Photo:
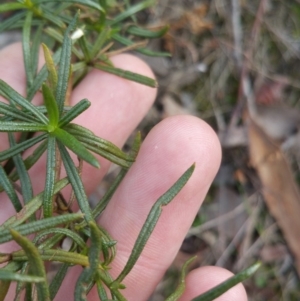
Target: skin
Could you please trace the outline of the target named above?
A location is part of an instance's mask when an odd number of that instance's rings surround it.
[[[160,219],[150,239],[132,272],[123,280],[127,287],[123,292],[127,300],[147,300],[174,259],[219,167],[221,155],[220,144],[214,132],[204,121],[192,116],[174,116],[164,120],[154,127],[145,139],[135,163],[130,170],[99,221],[117,241],[117,256],[112,265],[111,273],[115,278],[125,265],[134,243],[152,205],[181,175],[189,167],[195,162],[197,168],[185,187],[168,206],[164,208]],[[73,105],[84,97],[92,102],[91,108],[78,117],[75,122],[90,129],[97,135],[111,141],[121,147],[152,105],[156,95],[157,90],[93,69],[73,92],[71,99]],[[20,93],[25,95],[25,75],[22,59],[22,53],[20,44],[14,44],[0,51],[0,77]],[[187,289],[179,301],[188,301],[230,277],[233,273],[218,267],[202,267],[192,271],[187,277]],[[146,64],[134,56],[124,54],[111,58],[116,67],[122,68],[148,76],[153,77],[153,73]],[[108,170],[110,164],[106,159],[99,158],[101,169],[97,170],[87,165],[83,168],[83,181],[88,193],[92,192]],[[70,300],[72,292],[81,269],[75,266],[67,276],[55,300]],[[44,183],[45,162],[43,157],[30,172],[35,193],[41,192]],[[237,285],[216,300],[246,301],[247,297],[243,285]],[[7,198],[1,194],[0,223],[15,213]],[[0,245],[0,252],[10,252],[17,248],[13,243]],[[0,150],[5,150],[8,146],[5,136],[0,136]],[[98,300],[93,290],[89,296],[89,300]],[[38,94],[33,102],[41,103],[41,98]],[[6,300],[13,300],[11,291]],[[42,57],[39,64],[43,64]]]

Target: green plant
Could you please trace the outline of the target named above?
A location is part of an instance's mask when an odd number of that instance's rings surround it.
[[[184,186],[191,176],[195,167],[191,166],[168,191],[159,198],[152,208],[136,241],[128,261],[120,275],[114,280],[109,273],[110,265],[114,259],[116,243],[106,230],[97,224],[96,220],[103,211],[137,156],[141,141],[139,134],[135,139],[131,152],[127,154],[110,142],[95,135],[91,131],[71,122],[90,106],[89,100],[84,99],[72,107],[68,106],[69,93],[78,85],[92,67],[153,87],[157,86],[156,81],[144,76],[115,68],[109,58],[113,54],[129,50],[134,50],[149,55],[169,55],[165,53],[156,53],[145,48],[146,39],[160,37],[166,32],[167,26],[156,30],[145,29],[137,26],[136,13],[153,5],[154,1],[147,0],[131,6],[128,0],[123,2],[82,0],[66,1],[25,0],[5,3],[0,5],[0,12],[14,12],[11,17],[0,23],[0,32],[22,27],[22,40],[24,63],[26,74],[26,98],[21,95],[6,83],[0,79],[0,94],[9,103],[0,102],[0,131],[7,133],[10,147],[0,153],[0,179],[1,191],[7,194],[17,213],[0,226],[0,244],[14,240],[22,249],[9,254],[0,254],[0,263],[7,263],[0,271],[0,300],[4,300],[9,288],[11,281],[17,281],[16,299],[21,298],[21,293],[25,290],[25,300],[53,300],[70,265],[82,266],[83,270],[78,280],[74,294],[75,300],[86,300],[86,296],[93,286],[97,287],[100,300],[125,300],[121,292],[124,287],[122,282],[131,270],[142,252],[156,224],[164,206],[168,204]],[[80,175],[83,161],[99,169],[99,164],[93,153],[100,155],[121,167],[120,173],[95,208],[91,209]],[[46,180],[43,192],[35,196],[28,171],[46,151],[47,157]],[[232,279],[206,296],[196,300],[211,300],[253,273],[257,265]],[[46,278],[45,261],[57,261],[63,263],[49,285]],[[183,267],[181,282],[176,291],[167,300],[177,300],[184,290],[184,279],[189,260]],[[60,191],[70,185],[73,195],[70,203],[64,201]],[[73,241],[70,251],[60,249],[58,243],[68,236]],[[42,92],[44,106],[33,105],[31,101],[38,91]],[[41,44],[45,60],[45,66],[38,71],[38,59]],[[82,213],[72,213],[69,204],[76,201]],[[78,166],[73,161],[68,149],[78,156]],[[24,205],[16,192],[18,179]],[[68,177],[60,178],[60,172],[63,165]],[[29,149],[36,146],[29,156],[24,157],[24,151]],[[18,140],[12,133],[20,133]],[[27,238],[28,234],[34,234],[31,239]],[[106,293],[110,291],[111,297]]]

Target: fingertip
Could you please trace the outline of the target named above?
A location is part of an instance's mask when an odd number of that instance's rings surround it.
[[[183,295],[180,299],[180,301],[189,301],[198,296],[204,293],[228,279],[234,275],[234,274],[227,270],[219,267],[213,266],[206,266],[194,270],[189,273],[186,279],[186,287],[185,291]],[[245,287],[240,283],[230,289],[222,295],[215,299],[215,301],[246,301],[248,300]]]
[[[130,274],[126,277],[125,282],[127,288],[124,294],[129,298],[135,296],[136,299],[143,300],[142,296],[148,296],[173,260],[181,245],[184,238],[194,219],[219,167],[221,154],[219,141],[211,127],[199,118],[182,115],[167,118],[153,128],[144,141],[140,149],[137,159],[121,184],[101,217],[100,222],[118,242],[118,251],[114,266],[111,271],[113,275],[118,275],[124,266],[141,228],[155,201],[168,190],[195,161],[196,165],[194,173],[182,189],[167,206],[163,208],[160,218],[140,258]],[[135,292],[135,285],[136,281],[148,286],[141,292]],[[122,233],[131,233],[127,237]]]
[[[177,115],[165,119],[153,128],[145,140],[140,153],[141,157],[145,148],[152,156],[146,155],[147,159],[144,164],[147,165],[146,169],[150,166],[157,166],[156,174],[165,173],[167,168],[169,171],[169,176],[165,179],[172,178],[175,180],[180,176],[179,169],[183,173],[191,164],[195,163],[195,170],[190,180],[186,185],[195,187],[190,193],[193,194],[197,191],[201,191],[202,195],[206,193],[219,168],[221,160],[221,149],[219,140],[214,130],[204,121],[196,117],[188,115]]]
[[[165,134],[168,138],[174,136],[175,139],[180,136],[181,141],[177,142],[177,146],[173,145],[174,149],[181,155],[186,155],[194,158],[196,169],[201,166],[214,177],[219,168],[222,154],[220,142],[215,132],[210,125],[203,120],[197,117],[189,115],[178,115],[169,117],[164,120],[157,126],[157,130],[160,131],[160,127],[165,127]],[[177,150],[181,148],[181,152]]]

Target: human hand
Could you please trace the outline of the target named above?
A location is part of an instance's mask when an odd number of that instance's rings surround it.
[[[99,220],[99,222],[117,242],[117,255],[112,264],[111,275],[116,278],[126,263],[138,234],[153,204],[182,174],[192,163],[196,162],[195,172],[182,190],[169,205],[165,207],[156,227],[136,265],[124,281],[127,288],[123,291],[126,299],[136,301],[147,300],[174,259],[216,173],[219,166],[221,154],[219,142],[213,130],[204,122],[197,118],[189,116],[175,116],[164,120],[153,128],[143,143],[136,161],[131,168]],[[155,89],[149,88],[94,69],[74,90],[71,99],[72,106],[84,97],[92,102],[91,108],[78,117],[75,122],[92,130],[96,135],[109,140],[121,147],[152,105],[156,93]],[[25,95],[25,75],[20,45],[12,45],[0,51],[0,77],[20,93]],[[185,293],[180,300],[190,300],[230,277],[232,273],[217,267],[204,267],[193,270],[187,277]],[[99,158],[101,169],[97,170],[89,165],[84,165],[82,178],[88,193],[92,192],[104,176],[110,165],[106,159]],[[131,55],[119,55],[111,59],[117,67],[152,77],[154,76],[146,64]],[[75,284],[81,270],[81,267],[72,267],[54,300],[71,300]],[[30,171],[35,193],[40,192],[44,185],[45,160],[40,160]],[[241,283],[217,299],[218,301],[233,300],[244,301],[248,299]],[[8,217],[16,214],[8,199],[2,194],[0,216],[0,223],[4,222]],[[13,243],[0,245],[0,252],[10,252],[16,248]],[[9,148],[5,136],[1,136],[1,150]],[[90,291],[89,300],[98,300],[95,291]],[[33,102],[41,104],[41,99],[38,95]],[[12,290],[5,300],[13,300]]]

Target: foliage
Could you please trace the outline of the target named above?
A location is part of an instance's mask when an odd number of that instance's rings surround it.
[[[125,300],[121,292],[124,287],[122,281],[132,269],[144,248],[158,220],[163,206],[167,205],[182,188],[193,173],[194,166],[190,167],[166,193],[159,198],[151,210],[139,235],[126,265],[116,280],[109,273],[110,265],[115,256],[115,241],[95,220],[102,213],[118,186],[137,156],[140,144],[140,135],[136,137],[131,152],[127,154],[110,142],[95,135],[91,131],[71,122],[91,105],[85,98],[73,107],[68,106],[70,92],[85,76],[92,67],[153,87],[157,86],[156,81],[147,77],[115,68],[110,60],[111,55],[132,49],[147,55],[166,56],[170,54],[153,52],[145,47],[148,39],[161,37],[167,31],[167,26],[154,30],[138,27],[135,14],[154,5],[154,0],[145,0],[131,6],[128,0],[121,3],[114,1],[72,0],[67,1],[47,0],[22,0],[0,4],[0,12],[12,12],[11,16],[0,24],[0,32],[22,27],[22,40],[24,63],[26,74],[26,97],[21,95],[6,83],[0,79],[0,94],[8,103],[0,102],[0,131],[8,134],[10,148],[0,153],[0,188],[2,193],[6,193],[15,209],[16,213],[0,226],[0,244],[14,240],[22,249],[9,254],[0,254],[0,263],[7,263],[0,270],[0,300],[4,300],[11,281],[17,281],[16,298],[17,300],[25,289],[26,300],[31,300],[36,292],[38,300],[53,300],[70,265],[79,265],[84,268],[78,279],[73,300],[85,300],[89,291],[96,285],[100,300]],[[92,153],[100,155],[121,167],[120,174],[96,207],[91,209],[80,175],[83,161],[99,169],[99,163]],[[28,171],[37,161],[45,152],[47,159],[46,179],[43,193],[34,196],[31,180]],[[62,199],[61,190],[69,185],[82,213],[72,213],[62,207],[57,199]],[[44,265],[44,261],[57,261],[63,263],[49,284],[46,278],[47,272]],[[72,241],[71,249],[66,251],[59,248],[57,244],[67,237]],[[44,106],[33,105],[31,101],[38,91],[42,92]],[[46,64],[38,71],[38,58],[41,44]],[[179,285],[178,290],[167,300],[178,300],[184,289],[184,285]],[[62,164],[68,177],[60,179],[60,171]],[[23,154],[25,150],[32,150],[33,145],[37,147],[25,159]],[[77,155],[79,164],[72,160],[68,150]],[[24,205],[16,191],[18,179],[20,183],[20,192]],[[184,281],[187,263],[183,268],[182,281]],[[17,132],[21,134],[19,140],[13,135]],[[65,207],[70,210],[70,205],[66,201]],[[230,283],[226,285],[227,290],[234,284]]]

